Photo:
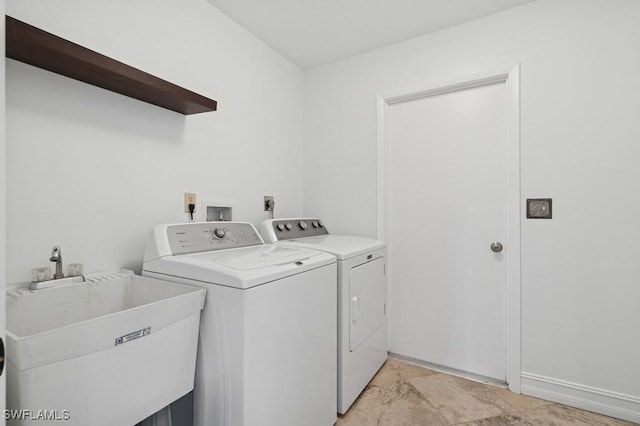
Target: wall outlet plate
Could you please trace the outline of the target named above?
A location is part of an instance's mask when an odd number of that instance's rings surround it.
[[[275,205],[275,201],[273,196],[264,196],[264,211],[268,211],[273,212],[274,210]]]
[[[194,211],[195,213],[196,199],[196,193],[191,193],[185,192],[184,195],[184,212],[186,213],[190,213],[189,207],[189,203],[194,205]]]
[[[552,198],[540,198],[538,199],[526,199],[526,208],[527,210],[526,217],[532,219],[552,219]]]

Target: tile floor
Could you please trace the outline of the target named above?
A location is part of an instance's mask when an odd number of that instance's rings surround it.
[[[547,425],[551,426],[572,425],[606,426],[635,424],[558,404],[522,395],[518,395],[498,386],[489,385],[434,371],[390,357],[387,362],[373,379],[348,412],[337,420],[337,426],[384,426],[495,425]]]

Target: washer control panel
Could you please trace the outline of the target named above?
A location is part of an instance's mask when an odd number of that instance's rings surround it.
[[[263,241],[255,228],[252,224],[243,222],[205,222],[201,223],[192,223],[167,226],[167,236],[172,254],[176,255],[235,248],[256,245],[262,245]]]
[[[301,218],[297,219],[285,219],[273,220],[271,224],[277,240],[284,240],[330,234],[322,222],[322,221],[316,218]]]

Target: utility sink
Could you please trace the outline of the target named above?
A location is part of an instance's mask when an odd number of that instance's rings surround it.
[[[8,425],[42,424],[44,418],[64,420],[65,425],[132,425],[142,420],[193,389],[200,315],[206,291],[199,288],[135,275],[130,271],[123,270],[110,273],[86,275],[86,282],[31,291],[27,286],[11,287],[7,293],[7,409],[25,411],[15,420],[9,420]]]

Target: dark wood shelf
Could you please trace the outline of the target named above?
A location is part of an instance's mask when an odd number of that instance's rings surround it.
[[[217,102],[213,100],[101,54],[37,28],[6,15],[6,57],[13,59],[84,82],[186,115],[217,110]]]

